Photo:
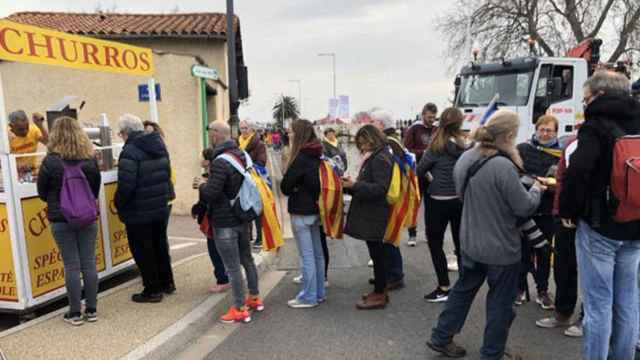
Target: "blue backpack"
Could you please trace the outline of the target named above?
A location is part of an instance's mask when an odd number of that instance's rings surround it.
[[[96,221],[98,214],[96,199],[93,193],[82,169],[82,161],[75,165],[69,165],[63,161],[63,173],[62,184],[60,194],[60,207],[62,214],[72,228],[79,230],[88,226]]]
[[[224,153],[217,157],[226,161],[234,167],[239,172],[245,177],[238,193],[234,199],[230,200],[231,207],[235,215],[244,222],[250,222],[256,219],[262,214],[263,206],[259,190],[250,173],[253,166],[252,160],[248,154],[244,152],[245,157],[247,164],[246,168],[243,167],[239,160],[230,154]]]

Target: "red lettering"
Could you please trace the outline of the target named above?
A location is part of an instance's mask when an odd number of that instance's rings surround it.
[[[36,40],[34,39],[35,33],[25,32],[27,36],[27,41],[29,49],[29,55],[32,56],[39,57],[39,56],[36,50],[38,48],[45,48],[47,53],[46,57],[54,59],[53,52],[52,39],[53,38],[47,35],[41,35],[45,40],[45,44],[36,43]]]
[[[67,56],[67,52],[65,44],[66,43],[65,39],[59,38],[58,37],[58,42],[59,40],[61,54],[64,59],[69,62],[74,62],[78,60],[78,53],[77,42],[74,40],[70,40],[70,41],[73,45],[74,54],[74,58],[72,59],[68,57]]]
[[[134,52],[128,49],[123,51],[122,55],[123,61],[124,64],[127,69],[131,70],[135,69],[138,65],[138,58]],[[130,65],[128,60],[131,58],[133,62],[133,65]]]
[[[114,67],[111,64],[112,60],[116,67],[122,67],[119,62],[117,58],[118,56],[118,49],[110,46],[105,46],[104,48],[105,50],[106,66]]]
[[[140,64],[141,62],[140,70],[145,71],[146,71],[150,70],[151,66],[149,59],[148,53],[144,52],[142,53],[140,53]]]
[[[84,57],[84,61],[82,61],[86,64],[91,64],[102,65],[99,61],[96,55],[99,51],[97,46],[93,44],[89,43],[81,43],[83,48]],[[93,62],[90,61],[90,57]]]
[[[5,28],[0,30],[0,47],[1,47],[7,52],[11,54],[18,55],[22,54],[25,51],[22,49],[16,50],[12,50],[8,47],[7,42],[7,32],[10,31],[17,35],[18,37],[22,36],[18,30],[11,28]]]

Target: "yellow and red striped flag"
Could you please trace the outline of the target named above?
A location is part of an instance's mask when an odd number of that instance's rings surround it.
[[[416,225],[417,221],[417,216],[421,200],[421,196],[415,169],[415,158],[412,154],[405,152],[404,159],[394,156],[394,167],[401,169],[400,192],[400,199],[395,203],[390,204],[390,213],[384,237],[384,241],[399,246],[401,237],[402,230]]]
[[[261,218],[261,224],[263,241],[262,244],[263,250],[268,251],[275,250],[284,245],[280,224],[277,216],[275,199],[270,188],[264,179],[253,169],[252,169],[250,173],[258,188],[263,205],[263,210]]]
[[[322,160],[319,167],[320,187],[320,196],[318,202],[320,213],[320,219],[326,235],[335,239],[342,239],[343,235],[344,219],[343,207],[344,207],[342,183],[340,177],[328,161]]]

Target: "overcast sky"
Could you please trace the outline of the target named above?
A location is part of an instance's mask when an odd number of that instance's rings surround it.
[[[302,79],[303,103],[303,116],[313,120],[323,117],[328,113],[328,100],[332,92],[331,58],[316,56],[322,52],[333,52],[337,54],[337,93],[351,96],[351,114],[376,106],[388,109],[398,117],[411,117],[420,111],[425,102],[432,101],[442,107],[447,105],[453,89],[453,76],[448,74],[443,55],[444,45],[433,27],[433,19],[447,8],[449,1],[400,0],[236,0],[236,14],[240,16],[246,64],[249,68],[251,99],[240,110],[241,117],[248,117],[255,121],[271,121],[271,108],[280,94],[298,97],[298,85],[288,80]],[[141,0],[135,1],[22,0],[0,2],[0,18],[19,11],[60,11],[93,12],[99,2],[103,9],[116,8],[116,12],[155,13],[172,12],[177,6],[180,12],[221,12],[225,10],[225,0]]]

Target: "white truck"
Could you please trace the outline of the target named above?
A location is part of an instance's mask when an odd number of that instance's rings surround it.
[[[477,127],[495,95],[500,94],[497,102],[498,108],[511,110],[519,113],[521,124],[517,142],[527,141],[535,133],[535,122],[541,115],[552,114],[559,119],[559,138],[575,132],[576,124],[584,120],[583,101],[583,85],[599,62],[599,47],[602,41],[589,39],[571,51],[566,58],[525,57],[496,63],[474,64],[463,67],[456,79],[456,87],[455,106],[462,110],[465,116],[464,130],[472,130]]]

